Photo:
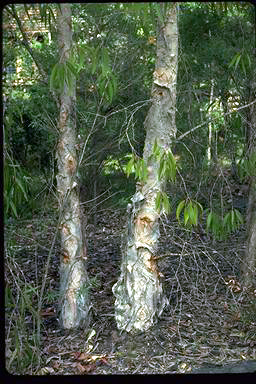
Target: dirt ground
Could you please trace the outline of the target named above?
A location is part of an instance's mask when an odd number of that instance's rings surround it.
[[[151,374],[164,374],[201,372],[205,373],[218,370],[222,372],[244,372],[255,371],[256,357],[256,299],[253,291],[245,292],[240,282],[240,265],[244,250],[245,230],[243,229],[221,242],[215,241],[202,231],[191,232],[181,228],[173,218],[165,219],[161,222],[161,238],[159,246],[158,261],[159,269],[163,275],[163,284],[169,304],[156,324],[147,332],[135,336],[117,331],[114,316],[114,299],[111,286],[117,281],[121,259],[120,244],[122,234],[126,225],[125,210],[102,212],[102,218],[98,215],[96,228],[91,223],[87,227],[88,249],[88,273],[91,280],[91,298],[90,321],[81,329],[74,331],[65,331],[59,328],[57,316],[57,299],[53,296],[58,288],[59,242],[55,244],[47,278],[46,291],[49,299],[45,301],[41,314],[42,324],[42,344],[40,348],[40,365],[36,368],[27,368],[27,374],[54,375]],[[40,280],[54,234],[55,228],[50,219],[35,218],[20,225],[7,225],[5,237],[8,243],[6,257],[6,282],[15,291],[10,270],[19,269],[29,282]],[[12,355],[11,333],[15,328],[15,309],[6,308],[6,362]],[[28,328],[33,332],[32,316],[28,314],[26,320]],[[15,364],[10,364],[9,371],[15,371]]]

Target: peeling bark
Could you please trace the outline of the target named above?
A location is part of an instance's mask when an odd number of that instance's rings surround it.
[[[242,265],[242,274],[243,282],[246,287],[256,286],[256,179],[255,174],[250,176],[250,180],[249,195],[247,211],[247,237],[245,254],[244,261]],[[248,157],[253,153],[256,152],[256,107],[254,103],[250,107],[248,119],[248,132],[247,139],[248,149],[247,153]],[[252,80],[250,82],[250,93],[249,102],[255,100],[256,96],[256,71],[254,67],[253,72]]]
[[[256,183],[254,179],[251,183],[249,193],[249,199],[247,211],[247,238],[245,258],[243,265],[243,282],[246,287],[252,286],[256,287]]]
[[[88,308],[88,279],[86,271],[86,248],[83,239],[78,182],[76,178],[77,169],[76,136],[75,105],[75,89],[72,94],[65,84],[63,93],[60,96],[60,108],[58,129],[59,131],[59,138],[56,155],[58,167],[57,184],[61,216],[60,229],[61,233],[62,249],[60,264],[60,295],[61,299],[59,305],[61,326],[68,329],[77,327],[87,318]],[[70,4],[61,4],[58,13],[58,40],[60,60],[63,64],[70,56],[72,43],[71,12]]]
[[[159,30],[157,41],[157,55],[156,66],[153,76],[152,103],[145,121],[146,137],[143,156],[148,170],[148,177],[145,183],[137,183],[137,190],[132,199],[132,204],[128,204],[128,217],[127,230],[122,248],[122,255],[121,274],[117,282],[113,287],[113,292],[116,298],[115,303],[115,316],[118,328],[129,332],[146,331],[154,322],[157,316],[160,316],[168,302],[164,294],[155,258],[160,234],[159,229],[159,214],[156,208],[155,200],[158,192],[164,190],[164,180],[158,180],[158,172],[159,164],[149,159],[156,139],[160,146],[166,150],[170,147],[176,135],[175,113],[176,109],[176,90],[178,47],[178,35],[176,5],[172,4],[167,12],[165,23]]]

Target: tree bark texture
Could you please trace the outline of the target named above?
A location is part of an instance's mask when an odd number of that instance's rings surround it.
[[[256,282],[256,175],[254,171],[250,178],[249,195],[247,211],[247,238],[245,254],[245,258],[242,267],[243,282],[245,286],[255,286]],[[247,152],[248,158],[251,154],[256,152],[256,105],[255,103],[250,106],[248,121],[248,130],[247,141],[248,147]],[[256,71],[253,67],[253,74],[252,79],[250,82],[250,89],[249,102],[254,101],[256,97]]]
[[[59,130],[59,137],[57,149],[57,161],[58,167],[57,184],[61,217],[60,228],[61,234],[62,250],[60,264],[60,303],[59,307],[60,315],[60,322],[63,328],[70,329],[79,326],[87,317],[89,305],[88,304],[88,280],[86,270],[86,247],[83,243],[82,228],[78,182],[76,178],[78,161],[77,162],[76,143],[75,98],[75,88],[72,92],[65,83],[64,89],[60,96],[60,106],[58,130]],[[60,62],[64,63],[70,58],[72,43],[71,8],[70,4],[60,4],[60,8],[58,11],[58,44],[59,48]]]
[[[152,103],[145,120],[146,137],[143,157],[148,170],[148,177],[145,183],[137,183],[137,189],[132,199],[132,204],[128,204],[128,220],[127,231],[122,248],[122,255],[121,274],[117,282],[113,287],[113,292],[115,296],[115,316],[118,328],[133,333],[140,331],[146,331],[154,322],[157,316],[160,316],[164,308],[168,302],[164,294],[157,266],[155,260],[159,236],[159,213],[156,208],[156,195],[164,189],[164,180],[158,180],[159,162],[153,162],[150,157],[155,141],[165,150],[169,149],[176,134],[175,112],[176,108],[176,91],[178,48],[178,35],[176,7],[174,2],[166,13],[165,22],[159,29],[157,41],[157,57],[155,70],[153,76],[153,83],[151,96]]]

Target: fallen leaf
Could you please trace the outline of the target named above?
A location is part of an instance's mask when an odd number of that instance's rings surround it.
[[[81,352],[83,353],[79,353],[81,354],[76,358],[81,361],[82,360],[89,360],[90,358],[90,357],[87,353]]]
[[[71,355],[76,359],[78,359],[81,354],[81,352],[72,352]]]
[[[94,364],[89,364],[85,366],[84,366],[86,374],[87,373],[88,373],[96,369],[96,364],[92,363]]]
[[[100,360],[101,363],[104,364],[108,364],[108,359],[106,357],[102,357]]]
[[[81,364],[82,363],[78,363],[77,362],[76,367],[80,373],[82,373],[86,371],[86,367]]]
[[[40,311],[40,315],[43,317],[51,316],[55,316],[56,314],[55,309],[54,307],[50,307],[48,308],[47,308],[43,310]]]
[[[51,367],[43,367],[39,372],[38,371],[39,375],[44,375],[51,374],[55,373],[54,369]]]
[[[54,369],[58,369],[60,366],[60,362],[58,361],[54,361],[52,365],[52,366]]]

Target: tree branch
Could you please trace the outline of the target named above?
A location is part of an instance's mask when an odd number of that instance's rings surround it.
[[[219,118],[214,118],[216,119],[210,119],[199,125],[198,125],[190,130],[186,132],[177,138],[177,141],[179,141],[194,131],[209,123],[209,122],[213,122]],[[233,111],[228,112],[223,114],[223,116],[229,115],[236,112],[240,110],[248,107],[255,103],[256,103],[256,98],[255,100],[248,104],[242,106]]]

